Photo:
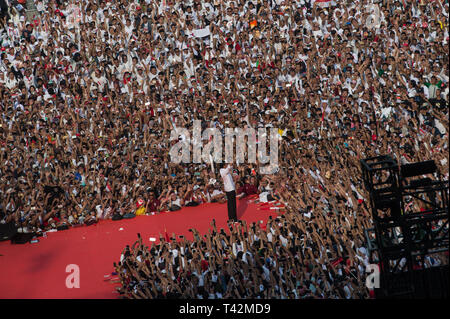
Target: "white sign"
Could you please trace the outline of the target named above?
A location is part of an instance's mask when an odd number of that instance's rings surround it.
[[[335,6],[336,4],[337,3],[333,0],[314,0],[313,3],[317,3],[318,6],[322,7],[326,7]]]
[[[211,33],[209,27],[208,25],[208,27],[201,29],[197,29],[193,31],[193,35],[198,38],[202,38],[210,35]]]

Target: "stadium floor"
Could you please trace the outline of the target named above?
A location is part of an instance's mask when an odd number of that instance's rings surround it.
[[[158,243],[160,233],[164,236],[166,230],[170,237],[173,231],[177,237],[184,234],[187,239],[192,239],[192,234],[187,230],[195,228],[204,234],[210,227],[211,220],[215,217],[217,227],[226,229],[227,213],[227,204],[204,204],[198,207],[188,207],[176,212],[170,212],[149,216],[140,216],[133,219],[116,221],[107,220],[95,225],[79,227],[47,234],[47,238],[39,237],[39,243],[18,245],[12,245],[10,241],[0,242],[0,299],[44,299],[48,298],[65,299],[105,299],[115,298],[119,296],[110,280],[113,269],[113,263],[118,261],[121,253],[127,244],[133,244],[137,239],[137,233],[140,232],[146,245],[151,246],[150,237],[155,237]],[[277,216],[276,210],[269,210],[251,202],[246,199],[241,199],[238,203],[238,217],[248,223],[262,220],[264,225],[270,215]],[[80,274],[80,288],[66,288],[66,278],[71,274],[65,271],[68,264],[75,264],[79,266]]]

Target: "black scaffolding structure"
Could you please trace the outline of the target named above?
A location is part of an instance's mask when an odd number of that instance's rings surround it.
[[[430,161],[401,165],[389,155],[361,159],[361,165],[364,183],[369,195],[374,227],[365,231],[367,246],[370,256],[370,263],[378,264],[380,269],[380,289],[375,289],[377,297],[392,298],[398,297],[407,298],[448,297],[448,260],[445,265],[425,266],[425,260],[438,254],[446,254],[448,259],[448,228],[449,182],[443,180],[434,161]]]

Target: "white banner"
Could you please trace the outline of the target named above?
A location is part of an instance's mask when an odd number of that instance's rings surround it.
[[[333,0],[313,0],[313,3],[317,3],[319,5],[317,6],[324,7],[335,6],[336,4],[337,3]]]
[[[208,36],[211,34],[209,27],[208,25],[208,27],[201,29],[197,29],[193,31],[193,35],[196,37],[201,38]]]

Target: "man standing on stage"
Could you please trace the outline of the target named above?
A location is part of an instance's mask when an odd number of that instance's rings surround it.
[[[228,219],[236,222],[238,221],[236,209],[236,196],[235,185],[233,180],[232,171],[232,167],[229,163],[226,169],[222,163],[222,167],[220,170],[220,174],[222,177],[224,185],[224,189],[226,194],[227,199],[228,215]]]

